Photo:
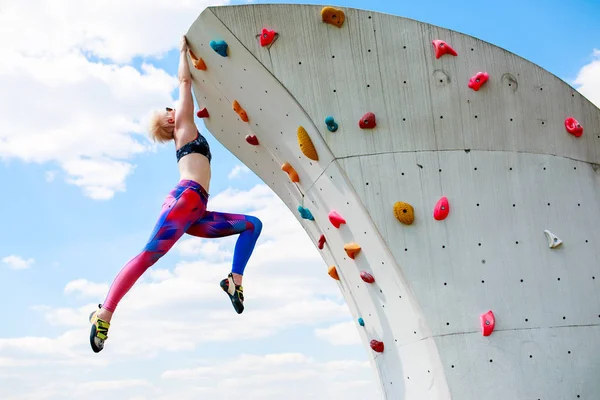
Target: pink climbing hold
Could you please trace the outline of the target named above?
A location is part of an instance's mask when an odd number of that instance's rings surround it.
[[[485,72],[479,72],[469,80],[469,82],[468,87],[474,90],[474,91],[478,91],[481,87],[489,78],[489,74]]]
[[[449,55],[457,56],[458,55],[456,51],[448,44],[445,41],[441,40],[433,40],[432,43],[435,49],[435,53],[436,59],[438,59],[442,56],[446,54],[451,54]]]
[[[255,146],[259,144],[258,140],[256,136],[257,135],[247,135],[245,138],[246,141],[250,144]]]
[[[345,224],[346,222],[344,218],[338,213],[334,210],[329,213],[329,219],[332,224],[337,228],[339,228],[341,224]]]
[[[370,341],[370,347],[376,352],[382,353],[384,350],[384,343],[380,341],[374,339]]]
[[[371,129],[376,127],[376,119],[375,114],[371,112],[367,112],[359,121],[359,127],[362,129]]]
[[[365,271],[361,271],[360,276],[363,281],[367,283],[374,283],[375,281],[374,277],[369,273]]]
[[[576,137],[581,137],[583,133],[583,128],[576,119],[572,117],[569,117],[565,119],[565,126],[567,131],[571,134]]]
[[[271,44],[273,41],[277,33],[273,30],[269,30],[265,28],[263,28],[261,33],[260,36],[260,43],[263,47]]]
[[[323,249],[324,245],[325,241],[326,243],[326,239],[324,235],[325,234],[322,234],[319,239],[318,243],[318,247],[319,249]]]
[[[197,117],[200,118],[208,118],[209,116],[209,114],[206,108],[204,108],[202,109],[197,111]]]
[[[495,317],[492,311],[491,310],[486,313],[482,314],[481,314],[480,318],[482,331],[483,336],[490,336],[494,329],[495,325]]]
[[[447,197],[443,196],[443,197],[439,199],[435,206],[433,215],[434,219],[439,221],[443,220],[449,215],[450,207]]]

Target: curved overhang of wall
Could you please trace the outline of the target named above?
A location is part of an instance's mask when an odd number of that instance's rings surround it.
[[[199,106],[208,108],[207,128],[220,142],[270,186],[296,216],[316,246],[322,233],[328,241],[320,252],[327,266],[335,265],[340,276],[339,287],[353,315],[364,320],[365,326],[356,325],[380,382],[384,399],[470,399],[484,392],[487,399],[573,397],[596,390],[599,310],[595,276],[598,264],[600,181],[596,164],[600,158],[600,111],[571,87],[539,67],[500,48],[459,33],[395,16],[345,8],[346,20],[342,29],[321,22],[321,6],[293,5],[248,5],[206,8],[187,32],[191,50],[206,62],[207,71],[193,69],[194,91]],[[399,200],[415,206],[415,222],[408,227],[395,220],[391,207]],[[300,151],[296,132],[302,125],[317,151],[318,160],[312,160]],[[491,309],[498,318],[496,330],[489,338],[481,335],[479,315]],[[451,212],[444,222],[432,219],[433,207],[442,195],[449,197]],[[435,59],[431,40],[445,39],[459,54]],[[579,139],[565,132],[564,118],[574,116],[586,129]],[[489,72],[491,78],[477,93],[466,86],[469,79],[479,71]],[[262,47],[256,37],[264,26],[280,34],[272,47]],[[357,120],[369,110],[377,115],[377,129],[361,130]],[[548,229],[566,241],[559,249],[549,249],[543,231]],[[210,40],[227,41],[228,57],[222,57],[210,48]],[[345,254],[344,244],[355,242],[363,248],[354,261]],[[332,225],[327,215],[334,209],[347,220],[339,229]],[[300,182],[292,182],[280,166],[287,162],[298,172]],[[244,123],[231,108],[235,100],[246,110],[250,120]],[[383,353],[374,352],[368,345],[373,338],[386,344]],[[333,115],[340,128],[330,133],[323,120]],[[369,271],[375,278],[373,285],[361,281],[360,271]],[[307,207],[315,220],[302,219],[297,206]],[[245,142],[245,135],[257,135],[258,147]]]

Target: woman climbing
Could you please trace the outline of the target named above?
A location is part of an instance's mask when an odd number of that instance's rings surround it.
[[[184,35],[181,41],[179,69],[180,110],[168,108],[164,111],[155,112],[151,121],[150,134],[155,141],[163,143],[174,139],[176,155],[180,173],[180,181],[167,196],[162,206],[162,211],[146,244],[139,254],[126,263],[115,279],[104,302],[89,317],[91,325],[90,342],[93,351],[97,353],[102,350],[107,339],[112,316],[120,301],[147,269],[153,265],[168,252],[184,233],[202,238],[215,238],[239,234],[235,247],[231,271],[220,283],[221,289],[227,293],[236,312],[240,314],[244,311],[242,277],[247,263],[253,251],[262,228],[262,223],[258,218],[247,215],[207,211],[208,194],[211,175],[210,163],[212,158],[208,142],[199,132],[194,121],[194,107],[191,90],[191,75],[187,57],[187,41]]]

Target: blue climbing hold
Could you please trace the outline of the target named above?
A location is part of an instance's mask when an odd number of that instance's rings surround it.
[[[298,210],[300,214],[303,219],[314,220],[314,218],[312,214],[308,209],[301,206],[298,206]]]
[[[338,124],[337,124],[332,116],[328,116],[325,120],[325,124],[326,124],[329,131],[333,132],[337,131],[338,127]]]
[[[210,42],[210,44],[211,48],[216,52],[223,57],[227,57],[227,53],[228,45],[225,41],[221,40],[222,41],[214,41],[214,40]]]
[[[360,326],[365,326],[364,320],[362,318],[358,318],[358,322]]]

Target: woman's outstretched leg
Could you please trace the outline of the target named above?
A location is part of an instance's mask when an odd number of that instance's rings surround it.
[[[115,279],[104,302],[101,307],[90,315],[92,326],[90,337],[90,341],[93,351],[98,352],[102,350],[107,336],[112,315],[121,300],[129,291],[146,270],[157,262],[161,257],[167,253],[185,232],[190,225],[202,216],[206,208],[206,199],[191,186],[182,181],[167,197],[162,207],[161,213],[147,243],[139,254],[126,263]]]
[[[227,278],[221,281],[221,286],[228,294],[237,313],[241,314],[244,308],[243,303],[244,299],[243,294],[242,280],[245,269],[262,229],[262,222],[256,217],[249,215],[207,211],[202,217],[188,228],[186,233],[194,236],[206,238],[219,238],[239,234],[234,250],[232,266],[231,271]]]

